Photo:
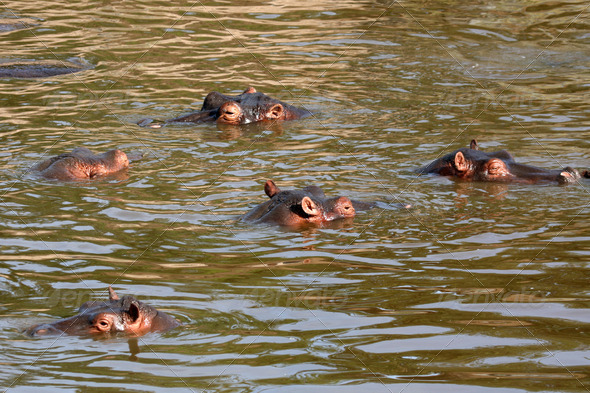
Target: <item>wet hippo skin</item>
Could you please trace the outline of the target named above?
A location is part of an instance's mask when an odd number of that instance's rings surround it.
[[[36,21],[30,18],[4,18],[0,17],[0,33],[9,32],[17,30],[25,29],[37,25]]]
[[[242,217],[242,221],[257,223],[267,223],[285,226],[296,226],[309,223],[314,224],[321,224],[342,218],[353,218],[356,213],[354,202],[343,196],[339,197],[327,198],[322,190],[316,186],[308,186],[300,190],[280,190],[272,180],[268,180],[265,184],[264,189],[266,194],[270,199],[256,207]],[[370,203],[358,202],[361,209],[368,209],[374,206]]]
[[[44,178],[68,181],[75,180],[86,180],[108,175],[118,172],[129,167],[129,160],[127,155],[122,151],[117,149],[108,151],[104,153],[96,155],[86,148],[82,147],[77,147],[69,153],[62,154],[48,159],[35,166],[33,169],[38,171]]]
[[[418,173],[430,173],[447,176],[469,181],[487,181],[528,183],[551,182],[562,184],[572,183],[581,178],[578,171],[570,167],[559,170],[550,170],[523,164],[516,163],[512,155],[505,150],[489,153],[480,151],[476,140],[472,140],[469,148],[462,148],[444,156],[419,169]]]
[[[312,114],[307,110],[290,105],[259,92],[254,87],[248,87],[242,94],[235,96],[225,95],[214,91],[207,95],[200,111],[183,116],[168,120],[164,123],[177,123],[181,122],[185,123],[212,122],[237,125],[265,121],[279,121],[299,119]],[[149,125],[154,128],[161,127],[162,124],[157,124],[151,125],[151,119],[146,119],[137,123],[141,126]]]
[[[79,309],[77,315],[51,323],[35,325],[27,329],[25,333],[30,336],[60,335],[64,334],[71,335],[100,335],[122,333],[133,336],[140,336],[150,332],[165,331],[181,325],[175,318],[144,303],[129,295],[120,298],[109,286],[109,301],[90,301],[83,304]]]
[[[0,63],[0,78],[22,78],[26,79],[43,78],[78,72],[88,69],[89,67],[81,64],[77,64],[67,61],[56,62],[38,61],[12,61],[14,62]]]

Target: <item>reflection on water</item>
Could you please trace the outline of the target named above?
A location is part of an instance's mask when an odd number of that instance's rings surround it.
[[[90,65],[82,72],[39,79],[1,79],[0,84],[0,334],[3,371],[0,384],[12,391],[114,389],[145,391],[223,391],[282,392],[306,389],[316,392],[346,391],[467,392],[583,391],[588,383],[587,284],[590,237],[587,230],[589,183],[585,179],[571,186],[464,183],[438,177],[416,176],[415,169],[477,138],[484,150],[508,149],[523,163],[548,168],[588,168],[588,40],[590,23],[585,2],[394,3],[382,1],[181,3],[141,2],[5,2],[0,10],[2,60],[58,62],[81,58]],[[108,284],[120,292],[132,294],[183,321],[181,328],[140,337],[29,339],[21,333],[27,326],[71,316],[84,301],[101,299]],[[288,190],[315,183],[329,194],[379,202],[380,208],[359,213],[350,223],[297,231],[242,223],[237,218],[265,199],[260,185],[271,178]],[[312,109],[314,116],[299,121],[238,127],[209,124],[173,124],[157,129],[136,126],[143,118],[169,119],[199,108],[207,92],[214,90],[237,94],[250,85],[281,100]],[[41,179],[27,172],[35,163],[79,146],[100,152],[118,148],[144,156],[132,162],[126,178],[72,184]],[[412,210],[396,209],[398,202],[412,203]]]

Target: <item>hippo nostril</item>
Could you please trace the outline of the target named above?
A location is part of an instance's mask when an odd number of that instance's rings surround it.
[[[239,123],[242,114],[242,110],[240,106],[235,102],[227,102],[220,107],[219,112],[218,122],[235,124]]]
[[[36,336],[41,336],[45,335],[58,334],[63,333],[58,329],[50,325],[44,324],[40,325],[38,325],[27,329],[26,334],[33,337]]]

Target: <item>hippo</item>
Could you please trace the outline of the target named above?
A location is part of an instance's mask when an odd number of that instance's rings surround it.
[[[122,151],[117,149],[108,151],[104,153],[96,155],[92,153],[89,149],[82,147],[78,147],[71,152],[47,159],[33,168],[46,178],[60,180],[84,180],[93,179],[120,171],[129,167],[129,160],[127,155]]]
[[[339,197],[327,198],[321,188],[314,186],[308,186],[300,190],[291,190],[281,191],[272,180],[267,180],[264,186],[265,193],[271,199],[255,207],[242,217],[242,221],[257,223],[267,223],[285,226],[298,226],[308,223],[320,225],[341,218],[351,218],[355,216],[356,212],[353,201],[346,197]],[[359,202],[359,207],[364,210],[373,207],[370,203]]]
[[[70,62],[47,62],[25,61],[0,63],[0,78],[22,78],[26,79],[31,78],[43,78],[78,72],[88,68],[81,65]]]
[[[0,18],[0,33],[8,32],[25,29],[35,25],[37,25],[26,20],[21,20],[14,18],[6,19],[8,18]]]
[[[462,148],[444,156],[419,169],[418,173],[432,173],[444,176],[448,176],[469,181],[488,181],[525,183],[554,182],[561,184],[573,183],[580,179],[580,175],[577,170],[567,167],[561,170],[549,170],[528,165],[516,163],[513,156],[505,150],[488,153],[481,151],[476,140],[472,140],[469,148]]]
[[[166,313],[159,311],[153,307],[137,300],[134,296],[127,295],[120,298],[109,285],[109,301],[89,301],[81,305],[77,315],[51,323],[35,325],[27,329],[25,333],[30,336],[63,335],[93,335],[123,333],[132,336],[140,336],[150,332],[163,332],[179,326],[180,322]]]
[[[240,125],[264,121],[290,120],[299,119],[312,114],[307,110],[290,105],[256,91],[254,87],[248,87],[244,92],[236,96],[229,96],[213,91],[207,95],[200,111],[166,121],[165,124],[170,123],[183,123],[216,122],[219,124],[225,124]],[[152,119],[146,119],[137,123],[141,126],[149,125],[153,128],[159,128],[163,124],[155,124],[151,125]]]

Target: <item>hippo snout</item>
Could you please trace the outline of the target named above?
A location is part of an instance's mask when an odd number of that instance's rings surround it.
[[[63,333],[64,332],[55,327],[50,324],[40,324],[31,327],[26,330],[26,334],[33,337],[51,335],[59,335]]]

